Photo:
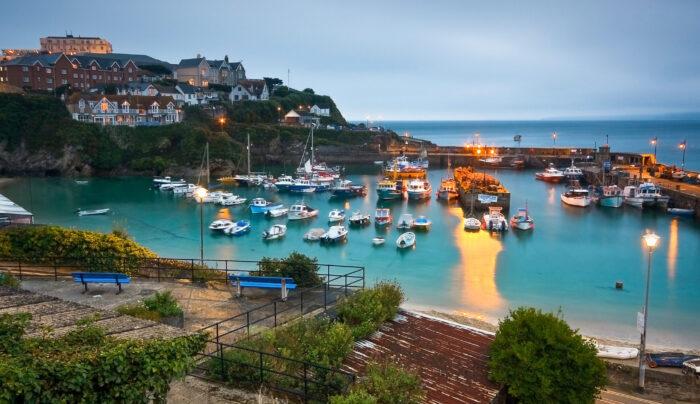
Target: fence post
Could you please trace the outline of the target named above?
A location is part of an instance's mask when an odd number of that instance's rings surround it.
[[[225,363],[223,355],[223,348],[217,343],[217,349],[219,352],[221,368],[221,378],[222,380],[226,380],[225,375]],[[217,333],[217,340],[218,338],[218,331]]]
[[[324,311],[327,311],[327,293],[328,289],[324,287]]]
[[[300,303],[301,313],[302,317],[304,315],[303,306],[303,300],[304,292],[301,292],[300,295]]]
[[[345,282],[344,288],[344,292],[347,297],[348,292],[347,294],[347,285],[348,287],[347,278],[347,274],[345,274],[344,277],[344,284]]]
[[[191,262],[191,276],[193,283],[194,281],[194,259],[192,259]]]
[[[360,268],[362,268],[362,289],[365,289],[365,268],[364,266]]]
[[[260,368],[260,383],[263,383],[263,353],[261,352],[259,352]]]
[[[250,337],[250,311],[247,311],[246,314],[246,322],[247,332],[248,340]]]
[[[21,281],[22,279],[22,263],[20,258],[18,261],[19,278]]]
[[[57,263],[55,258],[54,261],[54,280],[57,281]]]
[[[217,348],[219,348],[219,323],[216,323],[216,338]]]
[[[274,313],[274,328],[278,327],[277,326],[277,313],[276,304],[277,300],[273,301]]]
[[[330,281],[330,264],[328,264],[327,267],[327,272],[326,285],[327,283],[327,286]]]
[[[156,258],[156,264],[157,274],[158,282],[162,281],[161,280],[160,267],[160,258]]]

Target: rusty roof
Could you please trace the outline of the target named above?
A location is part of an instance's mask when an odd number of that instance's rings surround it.
[[[417,370],[422,379],[422,386],[426,394],[426,403],[490,403],[498,396],[500,384],[488,380],[488,349],[494,337],[492,333],[440,319],[412,312],[401,310],[394,319],[385,323],[380,330],[366,339],[357,342],[353,351],[344,362],[343,369],[362,376],[367,363],[373,360],[380,361],[391,358],[403,365]]]
[[[23,290],[17,290],[6,287],[0,285],[0,314],[15,314],[24,312],[32,314],[32,319],[25,335],[32,338],[41,335],[44,328],[49,326],[53,331],[53,335],[58,336],[63,335],[76,328],[79,320],[99,312],[101,316],[93,323],[105,329],[106,334],[117,338],[128,339],[174,338],[190,334],[182,329],[155,322],[124,315],[111,310],[99,309],[49,296]]]

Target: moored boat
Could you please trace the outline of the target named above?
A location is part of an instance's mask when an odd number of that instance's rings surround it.
[[[218,203],[223,206],[234,206],[243,204],[248,200],[245,198],[243,198],[237,195],[229,195],[227,196],[223,196],[219,199]]]
[[[582,207],[586,207],[590,205],[591,199],[588,189],[579,188],[574,186],[569,186],[567,190],[560,195],[561,201],[568,205]]]
[[[412,226],[413,221],[413,217],[412,214],[408,213],[402,213],[397,221],[396,228],[399,229],[410,229]]]
[[[319,211],[306,205],[302,203],[293,204],[289,209],[288,214],[288,220],[299,220],[311,218],[318,215]]]
[[[679,216],[686,216],[693,217],[695,213],[694,209],[673,208],[668,208],[667,211],[668,214]]]
[[[343,225],[335,225],[328,228],[330,229],[319,238],[322,243],[336,243],[341,242],[346,240],[348,231]]]
[[[402,234],[397,238],[396,243],[397,248],[403,249],[413,247],[415,244],[416,238],[415,233],[411,232],[406,232]]]
[[[288,211],[288,208],[287,208],[281,207],[283,208],[278,208],[269,210],[265,212],[265,215],[272,218],[279,217],[286,215],[287,215]]]
[[[353,212],[349,219],[349,223],[352,225],[363,225],[368,224],[371,222],[371,218],[369,214],[361,213],[360,211],[357,211]]]
[[[464,230],[469,231],[473,231],[480,230],[482,225],[481,221],[478,218],[469,216],[471,217],[466,217],[463,222],[463,224]]]
[[[395,199],[402,199],[405,195],[405,191],[404,186],[402,180],[396,180],[384,179],[378,183],[376,188],[378,199],[384,200]]]
[[[283,237],[286,233],[287,228],[286,225],[280,224],[276,224],[272,226],[267,230],[263,232],[262,235],[263,239],[268,240],[272,240],[277,239]]]
[[[209,225],[209,229],[213,231],[219,231],[223,232],[224,231],[228,228],[233,226],[237,223],[228,219],[218,219],[214,221]]]
[[[375,225],[380,226],[390,225],[392,222],[392,217],[390,211],[390,209],[386,208],[377,208],[375,212]]]
[[[357,196],[366,196],[366,187],[363,185],[351,185],[351,181],[347,180],[338,180],[330,189],[332,193],[331,197],[340,198],[345,198]]]
[[[419,216],[419,217],[412,221],[412,225],[411,227],[417,230],[425,230],[425,231],[429,230],[432,223],[431,221],[424,216]]]
[[[454,178],[449,178],[441,181],[441,185],[437,194],[438,198],[446,200],[454,199],[459,197],[459,195]]]
[[[275,181],[275,185],[277,188],[279,192],[284,192],[289,191],[291,186],[295,183],[293,177],[282,174]]]
[[[235,225],[228,228],[224,230],[225,234],[233,236],[240,236],[250,231],[251,227],[249,220],[241,220],[237,222],[236,221]]]
[[[260,213],[264,213],[270,210],[274,209],[278,209],[283,207],[283,203],[275,203],[267,201],[263,198],[254,198],[250,206],[251,213],[255,214]]]
[[[334,209],[329,212],[328,219],[329,222],[341,222],[345,220],[345,214],[344,210]]]
[[[624,199],[623,190],[616,185],[611,185],[609,186],[598,187],[595,195],[598,205],[604,207],[611,207],[616,208],[621,207]]]
[[[386,241],[384,237],[377,236],[372,239],[372,244],[375,246],[383,245],[385,242]]]
[[[489,207],[489,211],[483,215],[482,222],[482,228],[487,230],[496,231],[504,231],[508,230],[508,223],[504,215],[501,212],[503,208],[493,206]]]
[[[658,207],[666,210],[670,197],[662,194],[660,188],[650,181],[646,181],[641,183],[634,188],[634,197],[641,198],[643,207]],[[626,193],[629,187],[625,187],[625,191]],[[624,196],[627,197],[627,192]]]
[[[407,193],[409,199],[419,199],[430,198],[432,190],[431,184],[427,180],[421,179],[414,179],[409,181],[407,187]]]
[[[510,218],[510,228],[516,228],[520,230],[529,230],[534,228],[534,221],[529,215],[528,209],[526,205],[526,208],[519,208],[517,214]]]
[[[582,179],[584,175],[582,170],[574,165],[574,161],[572,159],[571,166],[565,168],[563,172],[564,176],[567,180],[580,180]]]
[[[102,215],[106,214],[110,212],[110,208],[101,209],[89,210],[83,210],[79,208],[76,212],[79,216],[98,215]]]
[[[544,172],[539,172],[535,174],[536,179],[541,181],[557,183],[561,181],[564,177],[564,173],[556,168],[555,168],[553,164],[549,164],[551,165],[547,168],[546,168]]]
[[[326,233],[326,230],[322,228],[311,228],[302,238],[306,241],[319,241],[322,235]]]

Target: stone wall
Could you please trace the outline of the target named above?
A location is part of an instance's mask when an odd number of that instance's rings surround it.
[[[700,378],[692,375],[683,375],[679,372],[664,370],[650,369],[646,369],[645,378],[645,388],[648,393],[661,396],[667,399],[671,399],[681,401],[700,402]],[[639,367],[606,361],[609,386],[623,389],[636,390],[639,378]]]

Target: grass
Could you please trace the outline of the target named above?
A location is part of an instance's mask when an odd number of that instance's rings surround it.
[[[116,311],[123,314],[151,321],[161,322],[163,318],[175,316],[181,314],[182,310],[179,306],[177,301],[172,295],[171,291],[158,292],[153,296],[137,304],[127,304],[117,307]]]

